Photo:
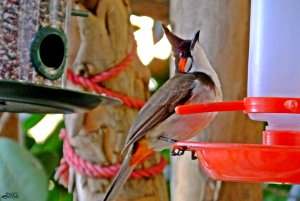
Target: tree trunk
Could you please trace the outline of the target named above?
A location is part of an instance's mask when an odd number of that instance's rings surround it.
[[[77,9],[88,9],[90,12],[88,18],[81,18],[77,17],[72,19],[69,59],[69,66],[72,66],[75,73],[82,73],[89,76],[101,73],[103,71],[112,67],[121,62],[134,47],[134,42],[132,30],[129,20],[130,9],[128,1],[112,0],[89,0],[84,1],[78,1]],[[84,160],[102,165],[118,164],[122,162],[121,152],[124,145],[127,133],[132,122],[137,114],[138,110],[121,105],[122,106],[100,106],[82,115],[78,114],[66,115],[65,118],[66,126],[71,143],[77,154]],[[103,83],[106,87],[122,94],[141,99],[149,99],[148,82],[150,74],[148,69],[142,65],[137,56],[130,65],[121,73],[112,79]],[[168,199],[165,181],[161,173],[147,179],[129,179],[124,188],[116,200],[121,201],[129,200],[136,201],[164,201]],[[75,199],[82,201],[91,201],[102,200],[106,190],[109,186],[112,179],[97,179],[74,173],[71,169],[71,177],[75,175]],[[143,167],[149,167],[161,161],[159,154],[144,163]],[[78,87],[68,83],[69,87]]]
[[[138,15],[143,15],[148,16],[156,20],[160,21],[164,23],[169,24],[169,0],[146,0],[148,1],[140,0],[130,0],[131,5],[133,14]]]
[[[13,113],[3,112],[2,114],[0,111],[0,136],[2,136],[7,137],[16,141],[20,140],[19,139],[20,128],[19,127],[19,118],[17,114]]]
[[[206,51],[211,62],[219,75],[223,90],[224,100],[242,100],[246,95],[249,29],[250,9],[250,1],[233,1],[225,0],[221,1],[215,0],[192,0],[186,1],[174,0],[170,2],[170,9],[171,23],[176,34],[185,38],[190,39],[197,30],[201,30],[200,37],[200,41]],[[199,170],[197,162],[189,160],[190,156],[184,156],[173,160],[173,174],[176,178],[172,180],[172,201],[187,200],[191,201],[208,200],[220,200],[224,201],[233,200],[262,200],[261,188],[261,184],[256,184],[225,182],[217,183],[209,179]],[[258,143],[261,141],[262,123],[250,121],[246,115],[239,112],[232,112],[230,113],[219,113],[216,119],[208,129],[200,136],[195,140],[221,142]]]

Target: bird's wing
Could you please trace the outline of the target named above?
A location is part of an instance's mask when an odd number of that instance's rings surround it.
[[[141,110],[132,125],[129,131],[126,141],[125,149],[131,144],[132,144],[141,138],[150,130],[158,124],[167,118],[175,112],[175,107],[179,105],[183,104],[191,98],[192,94],[193,83],[194,79],[192,74],[180,74],[176,75],[165,83],[148,101],[144,107]]]

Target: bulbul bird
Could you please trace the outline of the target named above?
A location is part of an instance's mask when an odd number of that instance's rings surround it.
[[[175,64],[176,70],[175,75],[164,84],[148,101],[140,111],[133,123],[129,131],[126,141],[125,147],[126,155],[119,171],[113,181],[105,196],[104,201],[108,201],[113,200],[121,189],[136,166],[141,164],[155,152],[171,147],[174,142],[189,139],[198,134],[214,119],[216,113],[201,113],[197,114],[180,116],[175,113],[176,106],[187,104],[191,104],[213,102],[222,101],[222,96],[221,87],[218,76],[212,67],[199,41],[199,37],[200,31],[197,32],[192,40],[184,40],[170,32],[165,26],[163,26],[166,36],[171,44],[175,59]]]

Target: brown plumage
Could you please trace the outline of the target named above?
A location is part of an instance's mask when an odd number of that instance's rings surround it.
[[[175,113],[175,107],[184,104],[201,103],[218,101],[222,101],[222,96],[220,84],[218,77],[214,70],[211,66],[206,56],[204,51],[199,42],[199,30],[196,34],[193,40],[184,40],[173,34],[165,27],[164,28],[167,36],[172,46],[175,59],[175,64],[177,69],[175,76],[170,79],[152,96],[141,110],[130,128],[125,145],[126,156],[118,173],[111,185],[103,201],[113,200],[116,195],[120,191],[130,174],[138,164],[140,164],[150,156],[155,151],[159,151],[172,147],[172,140],[186,140],[200,133],[204,128],[208,126],[215,116],[215,113],[208,113],[180,116]],[[170,142],[161,140],[160,137],[171,139]]]

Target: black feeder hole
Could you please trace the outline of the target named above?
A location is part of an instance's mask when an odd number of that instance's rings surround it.
[[[46,78],[53,80],[60,78],[63,74],[66,60],[66,53],[67,51],[66,46],[67,40],[65,34],[63,30],[47,26],[39,30],[36,34],[32,42],[31,47],[31,59],[36,70],[39,73]]]
[[[40,56],[42,63],[46,66],[50,68],[56,69],[60,67],[62,64],[64,60],[65,54],[64,42],[61,37],[55,34],[53,34],[46,36],[42,41],[40,47]]]

